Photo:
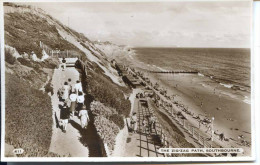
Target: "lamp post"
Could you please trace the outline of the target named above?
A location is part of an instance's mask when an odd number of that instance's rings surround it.
[[[213,138],[214,132],[213,127],[214,117],[212,117],[212,124],[211,133],[212,131],[211,138],[211,139],[213,143]]]

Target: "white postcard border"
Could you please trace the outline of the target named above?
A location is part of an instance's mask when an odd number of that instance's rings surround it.
[[[164,157],[160,158],[154,157],[104,157],[94,157],[96,158],[88,157],[84,158],[80,157],[61,157],[57,158],[53,157],[12,157],[12,158],[4,156],[5,146],[5,82],[5,77],[4,42],[4,19],[3,3],[6,2],[155,2],[157,0],[78,0],[74,1],[70,0],[21,0],[23,1],[15,0],[5,0],[0,3],[0,23],[1,27],[0,31],[1,41],[1,161],[10,162],[148,162],[146,163],[153,162],[222,162],[245,161],[243,162],[254,161],[256,158],[256,121],[259,125],[259,120],[255,120],[255,116],[260,116],[259,112],[254,111],[257,109],[260,109],[259,102],[255,101],[260,98],[258,93],[257,95],[256,89],[259,94],[259,86],[256,85],[256,82],[260,83],[259,76],[255,76],[259,72],[260,68],[258,63],[257,63],[260,59],[257,55],[259,53],[259,48],[257,49],[254,47],[260,47],[253,44],[253,34],[251,29],[251,124],[252,136],[251,157]],[[258,14],[254,13],[257,16],[254,20],[260,20],[260,11]],[[177,1],[181,1],[179,0],[163,0],[164,2]],[[247,0],[229,0],[232,1],[249,1]],[[251,17],[251,26],[254,21],[253,21],[253,17]],[[202,1],[215,1],[213,0],[199,0]],[[183,0],[186,1],[197,1],[195,0]],[[252,13],[253,11],[253,2],[252,4]],[[225,0],[218,0],[221,1],[227,1]],[[258,22],[258,28],[259,26],[259,21]],[[260,4],[258,8],[260,9]]]

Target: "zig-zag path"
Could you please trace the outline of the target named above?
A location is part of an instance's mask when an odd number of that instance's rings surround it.
[[[58,122],[60,118],[60,114],[61,110],[60,111],[59,105],[62,105],[62,102],[59,101],[57,94],[58,89],[62,87],[63,83],[69,79],[67,78],[71,78],[73,84],[74,83],[79,79],[79,72],[73,67],[66,68],[65,72],[59,67],[59,68],[54,70],[53,78],[52,79],[52,83],[54,91],[54,93],[51,98],[52,99],[53,115],[53,127],[52,138],[50,147],[49,151],[55,153],[56,153],[62,156],[83,157],[88,157],[89,155],[89,150],[88,146],[82,144],[81,140],[80,140],[82,136],[80,132],[80,119],[76,116],[75,115],[72,122],[68,124],[66,133],[63,133],[61,129],[58,126]]]

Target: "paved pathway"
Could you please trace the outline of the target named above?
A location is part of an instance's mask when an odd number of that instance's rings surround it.
[[[142,104],[139,99],[135,99],[134,104],[134,108],[133,112],[137,112],[138,122],[138,133],[133,133],[129,132],[129,135],[127,139],[126,147],[127,149],[124,155],[126,157],[163,157],[164,155],[160,153],[158,153],[158,149],[160,148],[160,143],[154,131],[150,137],[146,132],[142,132],[142,122],[144,117],[152,112],[148,111],[150,110]],[[128,125],[130,124],[130,120],[128,118]]]
[[[59,101],[57,94],[58,89],[61,88],[63,83],[69,79],[67,78],[71,78],[73,84],[79,79],[79,75],[78,71],[74,68],[70,67],[63,71],[59,68],[60,69],[55,69],[54,72],[52,80],[52,84],[54,89],[54,95],[52,96],[53,118],[54,123],[53,128],[53,134],[50,147],[50,152],[56,153],[60,155],[64,155],[68,156],[69,155],[73,157],[88,157],[89,155],[89,151],[88,147],[84,146],[82,142],[80,140],[82,136],[80,132],[80,119],[76,116],[75,115],[72,122],[68,124],[67,130],[66,134],[65,132],[64,134],[58,126],[58,121],[60,117],[60,113],[59,104],[63,104],[63,103]]]

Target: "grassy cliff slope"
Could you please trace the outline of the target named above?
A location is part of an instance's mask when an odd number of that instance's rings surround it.
[[[86,77],[87,84],[84,84],[87,92],[93,99],[102,102],[106,107],[115,109],[115,113],[108,118],[108,122],[112,122],[118,129],[122,128],[122,123],[123,117],[129,115],[130,109],[130,101],[124,96],[131,91],[121,82],[116,70],[112,68],[104,53],[96,47],[88,38],[72,29],[67,27],[40,9],[34,8],[30,6],[19,5],[11,3],[4,3],[5,52],[6,94],[6,107],[5,111],[6,127],[6,133],[5,142],[12,145],[16,148],[23,148],[27,151],[21,156],[53,156],[54,154],[48,152],[50,141],[52,134],[52,114],[51,101],[47,91],[41,90],[51,76],[52,71],[57,65],[57,58],[50,57],[44,61],[34,61],[23,56],[26,54],[30,55],[33,51],[39,59],[44,55],[44,49],[39,45],[42,43],[50,49],[68,50],[81,57],[88,70]]]

